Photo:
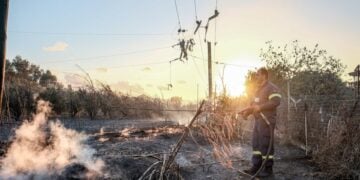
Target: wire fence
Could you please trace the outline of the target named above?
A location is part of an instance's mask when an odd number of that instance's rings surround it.
[[[352,120],[356,120],[360,122],[360,108],[356,106],[357,99],[353,97],[348,97],[340,98],[333,96],[300,96],[289,101],[289,104],[287,98],[283,98],[281,106],[278,109],[278,114],[277,129],[280,135],[285,139],[290,141],[303,148],[306,152],[317,149],[321,140],[329,137],[335,128],[337,126],[344,124],[345,120],[350,118],[351,112],[355,112],[351,117]]]

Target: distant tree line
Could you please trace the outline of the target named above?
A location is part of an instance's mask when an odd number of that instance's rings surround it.
[[[51,102],[53,111],[53,116],[67,116],[73,118],[78,117],[94,119],[99,118],[117,118],[121,117],[138,118],[150,118],[156,116],[163,116],[163,109],[167,107],[173,107],[182,108],[182,99],[179,97],[174,97],[168,100],[164,100],[159,98],[154,98],[144,95],[133,97],[123,93],[113,91],[110,86],[99,82],[95,85],[90,77],[85,77],[88,83],[81,88],[73,89],[70,85],[66,87],[58,81],[57,77],[49,70],[40,69],[40,66],[33,64],[20,56],[16,56],[13,60],[6,60],[6,75],[3,99],[2,119],[9,119],[18,121],[29,118],[35,110],[37,100],[42,99]]]

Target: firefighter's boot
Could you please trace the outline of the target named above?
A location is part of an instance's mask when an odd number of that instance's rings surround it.
[[[258,171],[259,167],[253,166],[251,168],[244,170],[245,173],[251,175],[252,176]]]
[[[256,176],[260,177],[267,177],[273,175],[273,171],[272,166],[267,166],[269,167],[264,167],[262,171]]]

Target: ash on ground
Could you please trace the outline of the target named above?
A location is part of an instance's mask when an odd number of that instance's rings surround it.
[[[169,153],[182,134],[185,127],[169,122],[155,122],[144,120],[107,120],[102,121],[86,121],[86,126],[77,125],[75,121],[68,121],[62,122],[68,127],[87,133],[90,137],[86,143],[92,148],[96,150],[94,156],[104,161],[104,171],[102,177],[95,177],[101,179],[138,179],[147,169],[152,164],[160,159],[164,153]],[[245,179],[235,170],[241,170],[249,168],[252,151],[250,141],[233,140],[232,145],[232,149],[233,169],[224,167],[213,158],[212,151],[212,147],[197,132],[192,131],[193,138],[187,137],[178,154],[175,161],[179,167],[180,175],[185,179],[193,179],[197,180],[208,179]],[[317,179],[316,174],[316,169],[308,159],[299,158],[294,160],[292,157],[300,157],[304,155],[303,151],[292,146],[276,143],[275,161],[274,170],[274,176],[267,179]],[[63,171],[59,178],[72,179],[85,179],[84,175],[88,170],[80,164],[72,164]]]

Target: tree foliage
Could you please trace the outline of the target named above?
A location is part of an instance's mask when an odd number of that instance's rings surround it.
[[[64,89],[60,86],[56,87],[48,87],[43,91],[39,94],[39,98],[50,102],[52,104],[52,108],[55,113],[59,115],[66,110],[66,98]]]
[[[78,114],[82,109],[82,105],[79,93],[73,90],[71,86],[70,85],[66,91],[66,103],[67,109],[70,114],[71,117],[73,118],[77,116]]]
[[[267,48],[261,50],[260,56],[265,63],[271,74],[271,80],[286,90],[286,82],[290,80],[292,95],[304,95],[308,94],[315,95],[339,95],[344,93],[345,84],[341,81],[341,76],[344,71],[345,67],[340,60],[330,55],[328,55],[326,50],[319,48],[318,44],[311,48],[305,46],[301,46],[298,41],[294,41],[289,45],[275,47],[271,42],[267,42]]]
[[[6,64],[5,71],[6,75],[5,84],[5,88],[3,106],[8,116],[12,117],[17,120],[23,117],[29,116],[33,112],[35,105],[35,96],[41,91],[41,87],[39,81],[43,74],[43,70],[38,66],[30,63],[28,60],[24,59],[20,56],[16,56],[12,61],[6,59]]]

